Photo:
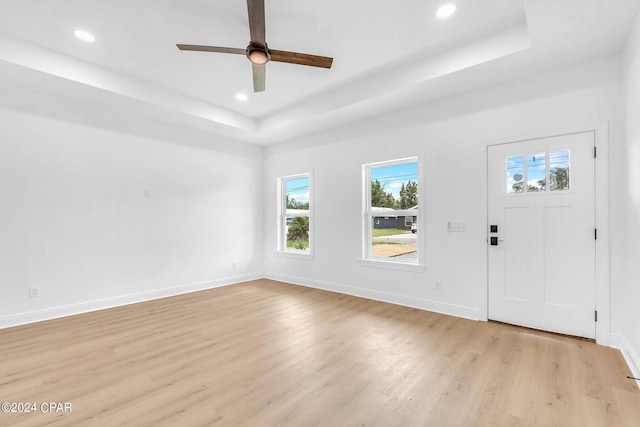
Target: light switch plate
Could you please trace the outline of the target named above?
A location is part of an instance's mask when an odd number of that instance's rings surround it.
[[[467,230],[467,224],[463,222],[449,222],[448,225],[448,231],[451,232],[466,232]]]

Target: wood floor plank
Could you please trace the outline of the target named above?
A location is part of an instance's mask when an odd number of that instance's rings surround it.
[[[0,330],[0,400],[10,402],[71,402],[71,413],[0,413],[0,426],[134,425],[165,426],[528,426],[640,426],[640,392],[634,382],[625,378],[630,374],[619,351],[579,339],[490,322],[478,322],[264,279],[251,282],[7,329]]]

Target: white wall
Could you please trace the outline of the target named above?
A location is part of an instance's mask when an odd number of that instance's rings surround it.
[[[73,99],[1,82],[0,110],[0,327],[230,283],[258,276],[262,269],[262,241],[261,218],[255,214],[261,210],[262,149],[245,144],[220,140],[139,117],[121,114],[111,107],[85,104],[78,108]],[[28,287],[40,288],[40,298],[29,298]]]
[[[640,24],[636,23],[621,65],[619,57],[611,57],[515,81],[273,146],[266,149],[203,134],[118,111],[113,105],[95,105],[59,94],[51,80],[36,90],[0,80],[0,327],[259,277],[265,272],[270,277],[478,319],[486,312],[486,237],[485,162],[487,142],[597,127],[609,121],[611,248],[611,330],[636,360],[640,350],[639,272],[640,246],[640,126],[635,118],[640,115]],[[420,273],[361,267],[361,167],[363,163],[419,155],[424,163],[422,215],[426,221],[426,272]],[[276,256],[276,177],[310,171],[314,172],[315,208],[315,256],[311,261]],[[446,233],[447,221],[467,222],[468,233]],[[28,298],[28,287],[40,287],[40,298]],[[442,281],[442,290],[434,290],[435,280]],[[623,122],[623,104],[626,110],[626,129]]]
[[[487,141],[551,134],[564,131],[593,129],[609,121],[612,151],[619,153],[622,138],[620,58],[615,56],[507,83],[429,105],[405,110],[322,134],[268,148],[265,153],[265,266],[268,276],[308,285],[479,319],[486,315],[486,145]],[[361,164],[419,155],[424,161],[424,173],[419,182],[425,186],[425,200],[420,200],[420,211],[426,220],[426,228],[420,230],[426,239],[426,269],[425,273],[387,270],[360,266],[357,261],[361,256]],[[300,260],[278,256],[275,251],[276,177],[311,170],[315,179],[315,256],[313,260]],[[447,233],[447,221],[467,222],[467,233]],[[442,281],[442,290],[435,290],[435,280]]]
[[[640,262],[640,181],[640,15],[636,20],[634,28],[628,39],[623,58],[625,125],[626,135],[622,158],[616,168],[620,178],[620,197],[616,208],[620,211],[618,227],[621,235],[619,244],[612,253],[612,280],[618,285],[612,294],[612,304],[614,308],[612,319],[612,329],[620,334],[621,340],[619,346],[627,350],[635,366],[636,376],[640,375]]]

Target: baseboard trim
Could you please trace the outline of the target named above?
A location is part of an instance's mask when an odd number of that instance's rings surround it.
[[[330,291],[353,296],[420,309],[477,321],[481,319],[479,309],[472,307],[447,303],[385,292],[368,289],[347,285],[322,281],[270,272],[266,272],[265,278],[301,286]]]
[[[254,273],[182,285],[161,289],[108,298],[99,300],[95,300],[74,304],[21,313],[0,317],[0,329],[28,324],[100,310],[184,294],[231,285],[239,283],[264,278],[264,273]]]
[[[616,348],[620,350],[624,358],[632,373],[632,376],[636,378],[640,378],[640,356],[636,353],[626,337],[621,334],[615,333],[610,333],[610,347]],[[636,382],[640,389],[640,381],[636,381]]]
[[[385,302],[473,320],[481,320],[480,310],[476,308],[379,291],[341,284],[270,272],[265,273],[253,273],[171,287],[167,288],[109,298],[21,313],[0,317],[0,329],[12,327],[116,307],[231,285],[264,278],[302,286]],[[640,357],[622,334],[611,333],[609,346],[620,350],[633,376],[640,379]],[[640,388],[640,381],[636,382]]]

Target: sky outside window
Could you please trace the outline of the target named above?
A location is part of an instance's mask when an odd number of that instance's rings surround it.
[[[310,192],[309,187],[310,181],[309,177],[301,177],[303,178],[287,179],[285,185],[285,193],[290,204],[287,208],[292,209],[291,205],[295,199],[295,205],[300,209],[308,209],[308,207],[310,196]]]
[[[402,185],[407,183],[409,181],[416,183],[418,178],[418,162],[410,163],[374,168],[370,169],[371,182],[379,181],[385,191],[391,193],[396,200],[400,199],[400,192]]]

